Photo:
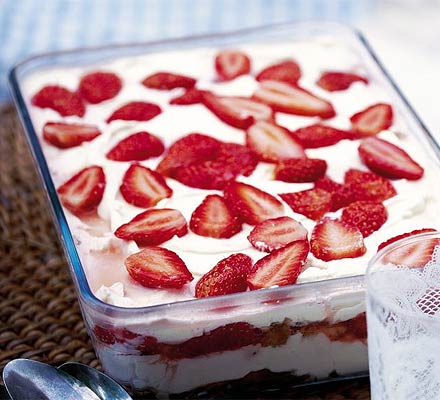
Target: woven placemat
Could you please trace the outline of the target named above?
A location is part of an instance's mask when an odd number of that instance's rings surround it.
[[[70,276],[48,208],[47,200],[24,137],[17,117],[12,107],[0,108],[0,229],[1,233],[0,246],[0,373],[8,361],[17,358],[29,358],[49,363],[56,366],[68,361],[77,361],[99,368],[99,364],[85,329]],[[321,385],[312,389],[284,389],[262,394],[260,398],[285,398],[309,400],[363,400],[370,399],[368,379],[357,380]]]

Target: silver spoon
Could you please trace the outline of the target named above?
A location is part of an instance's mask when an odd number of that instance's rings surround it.
[[[58,369],[67,373],[82,382],[96,394],[98,395],[101,400],[132,400],[132,398],[118,383],[108,376],[101,372],[93,368],[83,364],[74,362],[69,362],[60,366]]]

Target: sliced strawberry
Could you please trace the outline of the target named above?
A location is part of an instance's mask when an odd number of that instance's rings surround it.
[[[377,103],[353,115],[350,119],[353,131],[357,134],[358,137],[373,136],[380,132],[389,128],[393,122],[393,109],[389,104],[381,103]]]
[[[343,209],[341,219],[345,222],[357,227],[364,237],[367,237],[380,228],[386,221],[388,217],[387,211],[383,204],[379,202],[369,201],[356,201]]]
[[[304,158],[305,154],[301,145],[290,136],[290,132],[286,129],[280,126],[264,121],[258,121],[248,128],[246,135],[246,145],[259,156],[261,160],[268,162],[277,162],[281,160],[293,158]]]
[[[159,156],[164,152],[164,144],[159,138],[147,132],[137,132],[123,139],[110,150],[106,155],[107,158],[114,161],[140,161]]]
[[[74,124],[58,122],[47,122],[43,128],[43,138],[49,143],[59,148],[64,149],[78,146],[85,142],[91,141],[101,134],[99,128],[93,125],[81,124]]]
[[[294,159],[288,159],[280,161],[276,166],[275,171],[275,179],[287,182],[295,183],[308,182],[313,182],[324,176],[327,169],[327,165],[326,160],[305,158],[296,158]]]
[[[86,101],[92,104],[96,104],[115,97],[120,91],[122,87],[122,81],[117,75],[113,73],[97,71],[85,75],[81,78],[78,91],[82,98]]]
[[[215,69],[217,73],[219,81],[228,81],[234,79],[239,76],[244,75],[249,73],[251,68],[251,62],[249,57],[243,52],[238,50],[230,49],[226,49],[221,51],[216,55],[215,60]]]
[[[40,90],[32,97],[31,101],[34,106],[41,108],[49,108],[55,110],[62,116],[70,116],[75,115],[80,117],[84,116],[86,109],[82,99],[81,98],[78,93],[69,91],[69,90],[63,87],[55,85],[50,85],[44,87]]]
[[[215,195],[208,195],[192,214],[190,222],[190,229],[195,233],[202,236],[217,238],[229,238],[237,233],[241,231],[241,223],[230,206],[227,203],[223,197],[213,194]]]
[[[363,240],[362,233],[354,226],[342,221],[328,218],[324,218],[314,227],[311,238],[311,251],[316,258],[327,261],[345,258],[354,258],[362,256],[366,251]]]
[[[317,116],[323,118],[331,118],[335,116],[335,111],[331,103],[314,95],[306,90],[296,85],[290,85],[282,82],[272,81],[262,81],[260,86],[256,91],[253,96],[257,100],[269,105],[275,111],[291,114],[307,116]]]
[[[157,72],[145,78],[142,83],[145,87],[154,89],[163,90],[171,90],[177,88],[186,88],[188,89],[194,87],[196,83],[196,79],[187,76],[166,72]]]
[[[325,214],[331,210],[332,200],[332,195],[328,192],[322,189],[315,188],[302,191],[291,193],[280,194],[280,196],[291,208],[294,212],[305,215],[308,218],[315,220],[321,219]]]
[[[436,229],[430,228],[422,228],[424,229],[419,229],[415,230],[395,236],[382,243],[378,246],[378,251],[391,244],[399,240],[416,235],[424,233],[435,232],[436,232]]]
[[[238,253],[239,254],[234,254],[220,261],[216,266],[203,276],[197,283],[195,287],[195,297],[199,298],[231,294],[234,293],[243,292],[247,290],[247,276],[252,266],[252,259],[246,255]]]
[[[256,77],[256,81],[263,81],[267,80],[278,81],[284,82],[290,84],[296,84],[301,76],[301,71],[299,65],[295,61],[291,60],[287,60],[277,64],[271,65],[262,70]]]
[[[155,117],[161,113],[161,109],[158,105],[151,103],[139,101],[133,101],[122,106],[113,112],[107,120],[106,122],[109,123],[115,120],[142,121],[146,121],[150,120]]]
[[[350,132],[338,129],[328,126],[320,124],[314,124],[309,126],[297,129],[297,130],[290,133],[304,148],[318,148],[322,147],[331,146],[335,144],[344,139],[351,138],[351,134]]]
[[[239,144],[233,143],[221,143],[220,147],[216,155],[215,159],[222,162],[224,164],[224,168],[233,172],[236,176],[240,175],[247,176],[251,175],[255,169],[258,163],[258,159],[254,153],[249,149],[245,146]]]
[[[389,142],[375,137],[371,137],[362,141],[358,149],[362,161],[372,171],[387,178],[394,179],[399,179],[418,180],[424,175],[424,169],[407,154],[404,150]]]
[[[154,246],[166,242],[176,235],[180,237],[184,236],[188,231],[186,221],[180,211],[173,209],[149,209],[139,214],[129,222],[120,226],[115,232],[115,236],[121,239],[128,240],[133,240],[140,246]]]
[[[297,240],[307,240],[307,230],[300,223],[289,217],[281,217],[277,218],[266,220],[255,226],[248,237],[248,239],[255,248],[261,251],[270,252],[285,246],[288,244]]]
[[[65,183],[59,187],[57,191],[59,195],[62,204],[71,212],[76,215],[80,215],[86,213],[94,211],[102,200],[106,183],[105,175],[103,169],[98,166],[90,166],[77,173]]]
[[[330,193],[333,193],[339,190],[343,185],[334,181],[328,177],[326,176],[325,176],[315,181],[314,187],[322,189]]]
[[[126,268],[130,276],[138,283],[145,287],[152,288],[180,288],[193,280],[193,276],[187,268],[185,264],[176,253],[164,248],[158,247],[148,247],[137,253],[130,255],[125,261]]]
[[[281,202],[270,194],[250,185],[240,182],[232,182],[225,187],[224,192],[225,197],[228,202],[235,210],[242,220],[244,222],[253,225],[260,223],[267,219],[279,217],[283,215],[284,208]]]
[[[191,89],[186,90],[183,94],[172,99],[171,99],[169,103],[173,105],[190,105],[202,103],[203,99],[204,91],[194,88],[189,88]]]
[[[128,203],[138,207],[146,208],[154,206],[161,200],[172,196],[173,191],[169,187],[161,174],[148,168],[135,164],[134,164],[129,167],[124,176],[120,190],[123,197]]]
[[[354,82],[362,82],[368,85],[368,79],[359,75],[353,73],[343,72],[336,72],[332,71],[330,72],[324,72],[321,76],[317,82],[317,85],[321,87],[322,89],[333,92],[334,91],[340,91],[348,89]]]
[[[275,286],[284,286],[296,283],[297,279],[305,264],[307,256],[309,252],[309,245],[307,240],[297,240],[285,246],[275,250],[255,263],[248,277],[248,284],[250,289],[253,290],[265,288],[269,288]]]

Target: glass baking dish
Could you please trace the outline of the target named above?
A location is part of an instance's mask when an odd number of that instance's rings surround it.
[[[440,148],[434,139],[385,70],[362,35],[348,27],[334,23],[310,22],[274,26],[231,33],[149,43],[76,50],[39,55],[22,62],[12,69],[9,79],[13,97],[52,207],[56,224],[68,261],[86,326],[104,370],[121,383],[130,386],[137,391],[151,390],[156,393],[182,393],[222,386],[233,387],[249,382],[254,390],[286,383],[290,385],[361,374],[368,372],[364,296],[364,275],[308,283],[231,295],[137,308],[124,308],[101,302],[91,291],[36,132],[32,122],[22,83],[30,74],[53,67],[87,66],[119,58],[177,49],[182,50],[203,47],[227,47],[245,43],[262,42],[269,43],[281,40],[297,40],[331,35],[360,53],[365,68],[384,88],[409,129],[421,142],[427,154],[438,167],[440,156]]]

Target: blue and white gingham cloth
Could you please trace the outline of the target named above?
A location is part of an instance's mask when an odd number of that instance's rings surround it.
[[[274,23],[310,19],[333,20],[351,22],[369,12],[375,0],[0,0],[0,103],[8,100],[6,77],[7,71],[18,61],[32,54],[53,50],[118,43],[147,41],[156,39],[232,30]]]

